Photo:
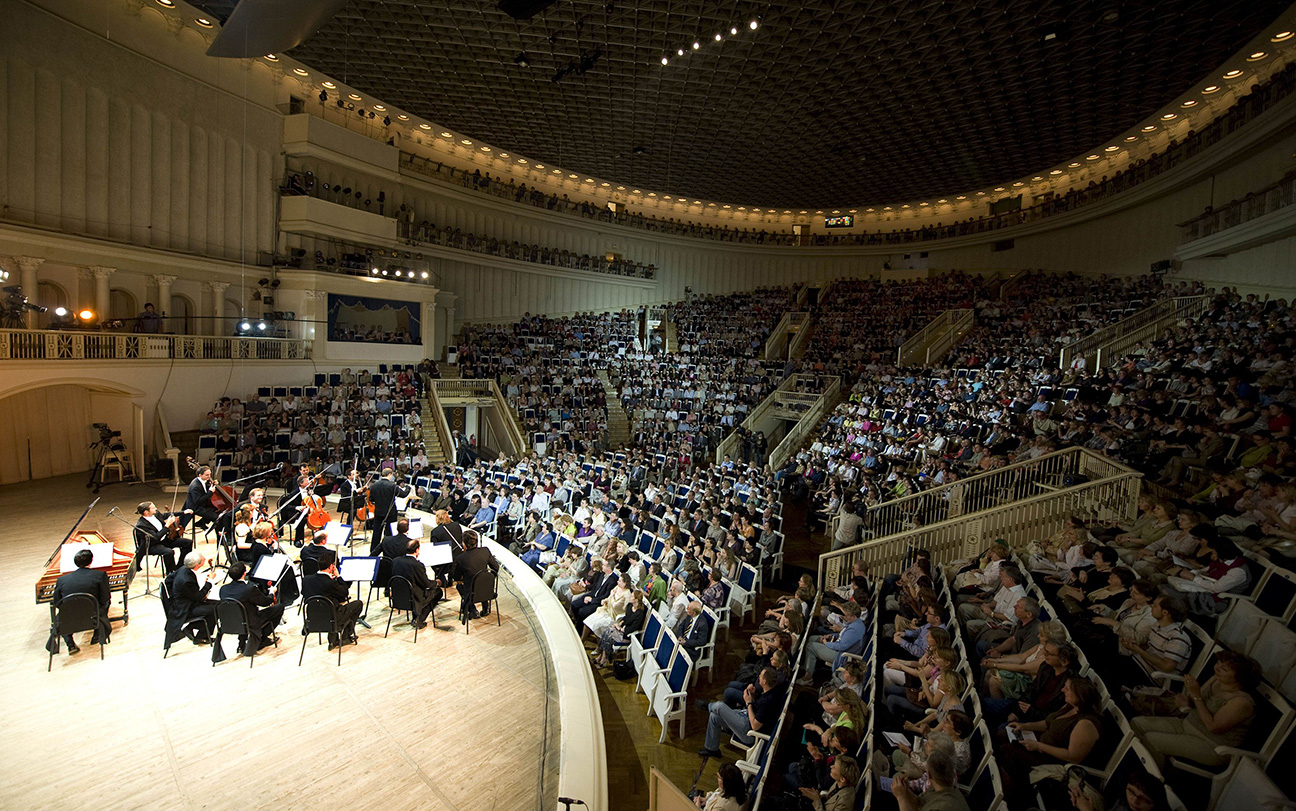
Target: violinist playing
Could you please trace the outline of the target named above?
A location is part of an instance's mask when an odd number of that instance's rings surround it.
[[[208,466],[204,465],[197,468],[198,474],[189,484],[183,510],[182,527],[192,521],[197,529],[204,529],[214,525],[218,517],[218,512],[212,505],[211,498],[214,487],[212,480],[212,469]]]
[[[153,502],[143,502],[137,506],[137,514],[140,516],[134,529],[136,548],[144,552],[138,555],[141,559],[144,555],[160,555],[167,575],[176,569],[188,553],[193,550],[193,544],[184,535],[184,522],[181,515],[164,512],[158,512]],[[184,512],[192,515],[192,511],[187,510]]]
[[[260,521],[253,526],[249,535],[236,543],[236,558],[247,564],[249,571],[255,570],[257,561],[263,556],[282,552],[273,525],[268,521]],[[291,605],[296,599],[300,592],[296,572],[289,565],[278,583],[263,579],[254,581],[270,589],[277,587],[280,600],[283,605]]]
[[[302,547],[307,523],[307,515],[314,505],[316,496],[311,489],[309,477],[303,475],[298,478],[298,491],[285,494],[279,505],[279,533],[284,533],[285,526],[291,526],[293,533],[293,540],[297,547]]]
[[[356,509],[364,504],[363,488],[359,480],[358,470],[351,468],[343,479],[338,482],[339,506],[339,513],[343,523],[354,525]]]

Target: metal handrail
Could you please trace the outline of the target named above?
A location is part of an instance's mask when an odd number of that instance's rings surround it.
[[[1062,348],[1059,354],[1059,368],[1068,369],[1077,357],[1084,356],[1088,370],[1095,371],[1102,361],[1158,334],[1163,328],[1184,318],[1194,317],[1204,312],[1209,302],[1209,296],[1188,296],[1163,299],[1113,324]]]
[[[447,381],[429,379],[430,385],[426,386],[430,407],[438,434],[442,451],[445,458],[453,463],[456,457],[452,437],[452,432],[443,407],[438,396],[437,389],[439,384]]]
[[[265,337],[213,336],[98,332],[63,330],[24,330],[0,329],[0,360],[175,360],[247,359],[252,360],[302,360],[310,357],[311,341]]]

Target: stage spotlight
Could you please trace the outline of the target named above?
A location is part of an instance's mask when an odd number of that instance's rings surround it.
[[[87,322],[93,320],[95,316],[94,312],[88,309],[83,309],[78,313],[78,317],[83,321]]]
[[[245,332],[249,331],[251,327],[250,322],[244,321],[239,324],[240,331]]]
[[[373,267],[372,269],[371,267],[371,275],[376,275],[379,273],[379,269],[377,267]]]
[[[261,331],[265,331],[267,326],[265,322],[259,322],[257,326],[258,330]]]
[[[65,317],[70,313],[67,309],[63,307],[58,307],[54,310],[54,314],[59,317]]]

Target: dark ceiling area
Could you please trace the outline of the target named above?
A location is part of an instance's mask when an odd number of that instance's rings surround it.
[[[515,21],[489,0],[352,0],[315,35],[289,53],[301,62],[387,103],[504,150],[584,175],[682,197],[777,208],[836,208],[952,195],[1037,173],[1116,137],[1208,76],[1288,7],[1286,2],[1226,0],[1127,1],[1107,0],[881,0],[733,3],[692,0],[559,0],[529,21]],[[197,5],[223,21],[234,5],[233,0],[198,0]]]

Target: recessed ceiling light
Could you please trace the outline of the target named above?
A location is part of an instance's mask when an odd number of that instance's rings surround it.
[[[274,54],[267,54],[264,58],[271,62],[277,62],[280,58]]]
[[[714,207],[717,205],[713,202],[711,202],[707,204],[710,207]]]
[[[579,175],[572,173],[567,176],[571,179],[577,179]]]
[[[523,158],[519,158],[518,163],[522,165],[527,165],[528,163],[527,159]]]
[[[622,191],[623,191],[627,188],[626,187],[619,185],[617,186],[617,190]]]
[[[726,204],[722,206],[725,209],[730,209],[731,207],[730,205]]]
[[[1141,128],[1141,132],[1151,132],[1157,129],[1156,125],[1149,124]]]
[[[660,61],[662,65],[667,65],[669,61],[667,57],[662,57]]]
[[[678,56],[682,56],[684,55],[684,51],[681,47],[680,49],[677,49],[677,54]]]
[[[402,121],[407,121],[409,120],[409,116],[405,114],[398,114],[397,118]]]
[[[510,153],[504,152],[500,152],[498,156],[502,158],[506,158],[510,157]]]
[[[351,92],[348,96],[351,100],[357,101],[361,100],[361,96]]]
[[[720,42],[722,41],[723,37],[722,33],[718,33],[714,35],[714,37],[715,41]]]
[[[299,76],[305,77],[309,75],[308,71],[304,69],[297,67],[299,68],[293,68],[293,73]]]
[[[920,202],[920,207],[925,207],[929,206],[929,202],[923,201],[925,202]]]
[[[907,209],[910,208],[909,204],[904,204],[900,207],[903,209]]]
[[[1114,152],[1119,150],[1119,146],[1111,145],[1105,148],[1105,152]]]
[[[602,187],[608,187],[611,185],[607,182],[603,182],[599,185]]]
[[[593,178],[585,178],[584,182],[589,183],[591,183],[595,182]]]
[[[1087,155],[1086,160],[1090,160],[1090,161],[1099,159],[1101,155],[1097,154],[1092,154],[1088,156]]]
[[[835,215],[840,213],[840,210],[833,210],[832,213],[833,214]]]
[[[330,81],[325,81],[321,83],[323,87],[329,89],[336,89],[336,84]]]
[[[1217,92],[1220,90],[1220,86],[1216,85],[1211,85],[1206,87],[1202,89],[1203,94],[1209,94]]]
[[[884,211],[891,211],[893,207],[889,206],[885,206],[884,209]]]
[[[1175,113],[1171,112],[1172,113],[1166,113],[1161,116],[1161,120],[1166,121],[1173,120],[1179,116]]]
[[[1226,79],[1233,79],[1239,77],[1243,74],[1243,71],[1239,69],[1234,69],[1225,73],[1223,76]]]
[[[492,151],[490,147],[486,146],[481,146],[479,150],[485,152],[489,153]]]
[[[981,191],[979,191],[975,193],[978,196],[985,196],[987,192]]]
[[[1185,101],[1181,104],[1181,108],[1190,108],[1196,106],[1199,101],[1190,99]]]
[[[460,143],[464,145],[466,145],[471,146],[473,142],[469,139],[461,139]]]
[[[1296,33],[1292,31],[1282,31],[1271,37],[1271,42],[1277,43],[1282,42],[1292,38]]]
[[[425,123],[421,123],[419,128],[426,130],[430,130],[431,128],[430,124]],[[440,133],[443,137],[448,135],[448,133]]]
[[[737,27],[731,27],[730,32],[731,35],[737,35],[738,31]]]
[[[371,107],[376,111],[382,112],[386,110],[385,106],[381,104],[375,104]]]
[[[1031,178],[1032,182],[1042,181],[1044,179],[1043,176],[1035,176]],[[943,202],[945,201],[941,201],[939,202]]]
[[[674,198],[670,195],[664,195],[662,199],[671,200]]]
[[[546,168],[544,164],[540,163],[535,164],[535,168],[542,170]]]
[[[870,207],[866,209],[866,212],[874,212],[875,209]]]
[[[1019,181],[1017,181],[1012,184],[1014,188],[1023,186],[1025,182]]]
[[[759,24],[757,20],[751,20],[748,27],[752,30],[756,30]]]
[[[1054,176],[1062,174],[1062,170],[1060,169],[1055,169],[1050,171],[1050,175]]]
[[[739,206],[737,210],[744,211],[746,210],[745,206]]]
[[[632,194],[639,195],[643,193],[639,189],[635,189],[632,192]]]
[[[1005,191],[1005,187],[995,187],[994,190],[996,192],[1000,192]]]
[[[857,210],[856,209],[852,209],[848,212],[853,214],[857,212]]]
[[[700,49],[701,45],[699,41],[694,41],[692,45],[692,50],[696,50]]]
[[[753,212],[758,213],[762,210],[759,208],[752,208]]]
[[[967,196],[963,195],[959,195],[955,198],[958,200],[965,200]],[[874,209],[869,209],[867,210],[871,211]]]
[[[1259,61],[1264,59],[1268,56],[1267,52],[1262,51],[1254,52],[1248,56],[1248,61],[1251,62]]]
[[[648,193],[649,198],[650,197],[655,197],[658,195],[655,193],[651,193],[652,192]]]
[[[175,4],[174,4],[173,0],[156,0],[157,4],[166,8],[174,8]]]
[[[195,18],[195,23],[202,27],[207,28],[213,27],[213,23],[208,19],[203,17]]]
[[[553,169],[552,172],[554,174],[561,174],[561,170],[557,169]]]
[[[1070,168],[1075,168],[1080,166],[1081,164],[1078,162],[1072,162],[1068,164],[1069,169]]]

